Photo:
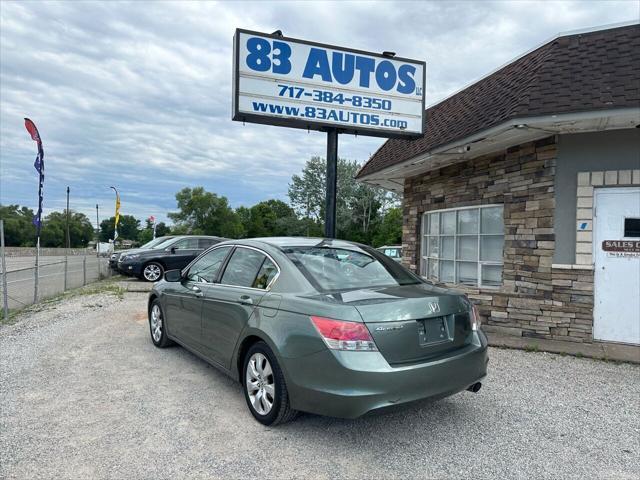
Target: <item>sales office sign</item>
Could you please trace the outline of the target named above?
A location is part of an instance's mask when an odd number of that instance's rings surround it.
[[[237,29],[234,38],[234,77],[233,120],[317,130],[333,126],[345,132],[387,137],[409,137],[423,134],[424,116],[425,62],[405,59],[267,34]]]
[[[622,240],[604,240],[602,243],[602,250],[607,252],[608,256],[619,257],[640,257],[640,241]]]

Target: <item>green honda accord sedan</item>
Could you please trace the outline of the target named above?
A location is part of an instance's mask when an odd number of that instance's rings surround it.
[[[241,382],[249,410],[258,421],[266,425],[273,425],[290,420],[300,411],[345,418],[355,418],[372,411],[427,398],[441,398],[465,390],[478,391],[487,371],[487,340],[480,327],[477,311],[466,296],[430,285],[398,263],[368,246],[337,240],[283,237],[230,241],[220,243],[204,252],[183,270],[169,270],[150,292],[148,307],[151,339],[157,347],[179,344]]]

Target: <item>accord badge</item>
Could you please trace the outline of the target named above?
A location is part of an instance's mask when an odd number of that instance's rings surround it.
[[[394,326],[380,326],[375,328],[375,331],[386,331],[399,330],[403,328],[405,326],[403,325],[396,325]]]

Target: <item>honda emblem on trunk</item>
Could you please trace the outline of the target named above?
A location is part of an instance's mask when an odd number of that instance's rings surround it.
[[[428,310],[430,310],[430,313],[438,313],[440,312],[440,308],[438,303],[436,302],[429,302],[428,305]]]

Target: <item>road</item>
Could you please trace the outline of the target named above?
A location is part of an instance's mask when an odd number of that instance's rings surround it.
[[[35,257],[6,257],[7,275],[7,289],[9,297],[9,309],[21,308],[33,302],[34,286],[34,273]],[[84,282],[90,283],[97,280],[99,275],[98,266],[100,261],[100,272],[103,276],[110,274],[107,257],[98,259],[95,255],[86,256],[86,273],[83,263],[85,256],[68,256],[67,275],[67,288],[70,289],[82,286]],[[65,270],[64,264],[65,256],[44,256],[39,259],[39,299],[45,299],[63,292],[65,284],[64,280]]]
[[[0,326],[0,478],[315,478],[635,478],[640,468],[640,366],[548,354],[491,348],[490,377],[478,394],[464,392],[448,399],[397,412],[348,421],[305,414],[281,427],[267,428],[255,422],[247,410],[240,386],[180,347],[158,350],[149,341],[144,294],[128,294],[122,299],[105,294],[75,297],[20,316],[16,325]]]

